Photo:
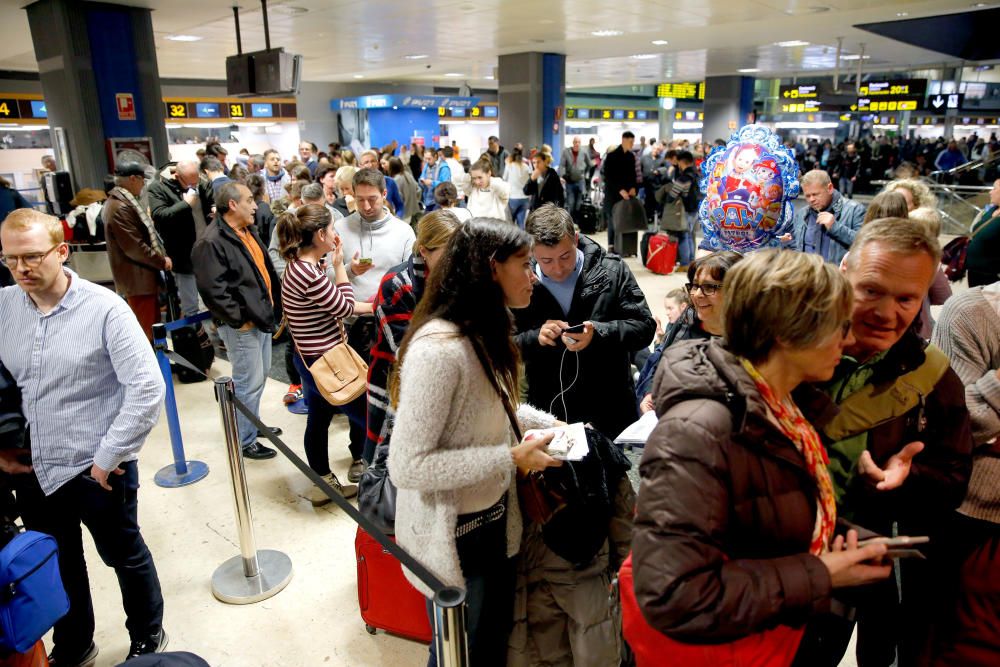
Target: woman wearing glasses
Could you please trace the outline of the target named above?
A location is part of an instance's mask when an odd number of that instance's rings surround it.
[[[721,306],[723,297],[722,288],[723,280],[731,267],[744,257],[740,254],[730,251],[719,251],[690,262],[687,272],[689,282],[684,286],[692,307],[685,309],[681,315],[667,330],[661,342],[643,365],[636,387],[636,395],[642,414],[653,410],[652,384],[654,376],[664,351],[676,342],[693,339],[702,339],[722,335]]]
[[[808,617],[828,606],[832,589],[871,583],[888,577],[892,566],[881,562],[887,548],[882,544],[857,547],[857,532],[835,537],[836,501],[822,442],[791,396],[800,383],[828,381],[840,361],[843,348],[855,341],[851,332],[852,290],[844,275],[817,255],[769,249],[753,253],[728,272],[720,310],[724,339],[690,341],[668,349],[657,375],[655,397],[658,422],[644,449],[631,558],[622,568],[623,634],[636,653],[638,666],[662,664],[662,655],[689,667],[747,664],[786,667],[792,663]],[[809,408],[830,409],[816,390],[807,396]]]

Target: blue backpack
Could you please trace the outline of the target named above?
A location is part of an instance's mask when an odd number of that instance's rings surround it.
[[[26,531],[15,536],[0,552],[0,647],[21,653],[29,650],[69,609],[69,601],[61,580],[58,564],[58,552],[55,539],[49,535],[33,531]]]

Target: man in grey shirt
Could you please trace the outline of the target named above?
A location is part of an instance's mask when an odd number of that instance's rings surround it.
[[[52,535],[58,543],[60,572],[70,601],[70,610],[55,626],[50,664],[57,666],[90,664],[99,652],[93,641],[95,623],[80,526],[85,523],[104,562],[115,570],[120,585],[131,645],[128,658],[164,649],[167,639],[162,627],[163,601],[156,569],[137,522],[137,454],[158,418],[165,389],[154,354],[135,316],[122,299],[109,290],[84,280],[62,265],[69,254],[59,219],[27,208],[9,214],[0,230],[4,260],[18,284],[0,290],[0,319],[9,335],[0,336],[0,364],[8,369],[21,395],[21,406],[30,431],[31,473],[13,475],[20,513],[28,528]]]

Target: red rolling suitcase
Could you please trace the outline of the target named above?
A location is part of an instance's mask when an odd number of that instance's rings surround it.
[[[355,543],[356,552],[359,607],[368,632],[374,634],[379,628],[393,634],[416,640],[429,644],[433,636],[426,610],[426,598],[417,591],[404,576],[401,564],[367,533],[358,527]]]
[[[646,264],[646,268],[654,273],[661,274],[669,274],[673,272],[675,265],[678,247],[677,240],[666,234],[657,234],[649,238],[649,252]]]

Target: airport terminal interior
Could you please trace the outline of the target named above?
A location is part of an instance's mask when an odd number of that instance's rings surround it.
[[[0,184],[22,196],[26,206],[58,216],[71,234],[69,265],[83,278],[116,290],[106,244],[95,220],[118,165],[139,164],[147,184],[172,176],[172,164],[218,159],[226,173],[261,174],[281,187],[268,200],[303,205],[304,183],[291,192],[283,174],[310,167],[304,180],[360,162],[372,148],[391,182],[397,157],[419,189],[409,223],[436,201],[424,156],[437,148],[458,177],[502,150],[519,169],[535,170],[533,159],[549,160],[565,183],[564,158],[586,152],[589,163],[566,205],[581,233],[623,258],[653,315],[667,324],[666,296],[688,284],[689,257],[676,256],[665,269],[644,262],[665,214],[655,192],[668,189],[680,156],[709,184],[708,167],[745,126],[756,125],[771,162],[756,151],[754,169],[786,170],[785,194],[797,190],[797,175],[824,169],[842,198],[868,205],[892,180],[906,177],[926,184],[942,244],[964,235],[997,199],[1000,119],[1000,3],[963,0],[635,0],[624,4],[587,0],[106,0],[0,0]],[[164,411],[139,452],[139,522],[162,585],[167,650],[193,652],[214,667],[427,665],[427,644],[367,626],[360,607],[356,523],[334,503],[313,505],[314,483],[283,456],[243,460],[256,548],[283,552],[291,562],[291,579],[280,592],[251,604],[229,604],[213,595],[213,572],[242,551],[224,426],[211,381],[182,382],[173,375],[177,430]],[[96,617],[94,666],[118,665],[131,650],[118,580],[82,530]],[[276,341],[258,412],[263,423],[282,429],[281,440],[304,459],[305,408],[286,367],[287,338]],[[601,164],[631,135],[646,217],[639,230],[607,237],[606,182]],[[336,414],[329,430],[330,469],[345,484],[352,464],[347,417]],[[153,478],[173,465],[179,446],[185,459],[207,467],[207,477],[178,487]],[[700,219],[690,229],[699,257],[726,246]],[[228,377],[233,369],[210,320],[205,324],[217,352],[209,376]],[[790,236],[792,215],[810,206],[804,194],[761,214],[780,216]],[[627,446],[631,480],[637,491],[643,448]],[[764,189],[751,187],[743,210],[758,205]],[[513,197],[502,208],[510,225],[518,220]],[[840,665],[857,666],[853,640]],[[328,208],[343,194],[338,170]],[[205,171],[196,195],[214,189]],[[4,338],[27,335],[0,323]],[[949,287],[958,296],[969,286],[958,280]],[[276,150],[278,172],[263,163]],[[217,213],[208,199],[205,224]],[[162,317],[174,319],[165,299]]]

